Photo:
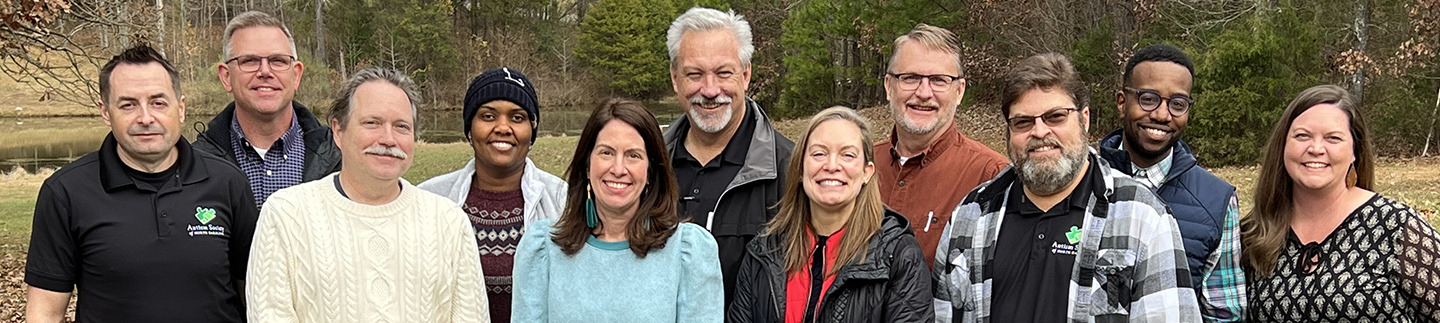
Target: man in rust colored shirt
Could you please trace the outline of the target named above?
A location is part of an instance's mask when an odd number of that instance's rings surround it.
[[[897,38],[884,83],[895,126],[889,138],[874,145],[881,194],[886,205],[907,217],[925,254],[927,263],[933,263],[938,242],[953,210],[968,192],[981,183],[991,179],[1009,164],[1006,158],[988,147],[961,134],[955,124],[955,113],[964,93],[965,84],[958,55],[959,44],[954,34],[942,28],[921,24],[907,34]]]

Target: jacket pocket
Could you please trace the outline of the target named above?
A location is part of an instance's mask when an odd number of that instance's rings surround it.
[[[1095,314],[1100,315],[1112,314],[1119,315],[1129,315],[1129,308],[1131,304],[1134,286],[1134,266],[1136,262],[1136,251],[1127,249],[1103,249],[1099,251],[1096,263],[1096,270],[1091,297],[1091,304],[1096,309]]]

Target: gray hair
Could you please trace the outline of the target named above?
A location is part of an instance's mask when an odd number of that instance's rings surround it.
[[[692,7],[673,21],[667,32],[666,43],[672,68],[675,64],[683,34],[688,31],[707,31],[721,28],[730,30],[734,33],[739,44],[738,55],[743,66],[749,67],[754,52],[754,48],[750,26],[743,16],[736,13],[732,10],[724,12],[714,9],[702,7]]]
[[[279,19],[260,11],[248,11],[238,15],[230,20],[226,26],[223,36],[223,60],[229,60],[232,48],[232,37],[235,32],[242,29],[254,27],[273,27],[281,29],[286,36],[291,50],[291,55],[298,58],[298,54],[293,35],[289,29]]]
[[[347,124],[354,105],[353,98],[360,85],[371,82],[384,82],[397,87],[404,91],[411,106],[414,130],[417,134],[420,127],[420,121],[418,117],[418,101],[420,97],[416,84],[406,75],[398,70],[373,66],[362,69],[354,74],[337,93],[329,114],[332,121],[338,124],[340,129],[344,128]]]
[[[960,46],[959,40],[953,33],[946,29],[921,23],[906,34],[895,38],[893,51],[887,68],[887,72],[893,73],[893,67],[898,57],[901,47],[910,41],[917,41],[928,49],[933,50],[938,50],[952,55],[955,59],[958,75],[956,76],[964,77],[964,65],[961,61],[959,56]]]

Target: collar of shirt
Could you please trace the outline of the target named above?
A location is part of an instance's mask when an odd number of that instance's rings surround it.
[[[232,144],[236,145],[235,148],[244,148],[250,151],[255,151],[253,147],[246,138],[244,133],[238,122],[238,116],[233,116],[231,120],[231,132]],[[288,148],[289,139],[293,137],[297,138],[301,136],[301,128],[298,122],[298,117],[294,115],[294,111],[292,110],[292,116],[290,124],[286,131],[277,139],[276,143],[280,144],[282,148]],[[275,148],[273,144],[270,148],[266,152]],[[281,151],[289,153],[289,149],[285,149]],[[237,158],[242,156],[238,153]],[[249,156],[247,153],[242,155]],[[262,160],[264,156],[260,156]]]
[[[750,115],[746,115],[742,120],[735,133],[730,139],[722,152],[718,157],[722,162],[733,165],[743,165],[750,145],[750,140],[753,136],[754,130],[756,126],[756,120]],[[677,162],[686,161],[691,162],[703,168],[711,165],[701,165],[698,160],[689,153],[682,142],[676,147],[674,156],[672,160]],[[713,159],[711,163],[716,162]]]
[[[1134,171],[1133,177],[1143,184],[1148,186],[1153,189],[1160,187],[1164,182],[1171,168],[1172,164],[1174,148],[1173,147],[1165,152],[1165,158],[1159,162],[1149,167],[1141,167],[1131,162],[1131,166]],[[1124,144],[1121,144],[1121,150],[1124,150]]]
[[[938,139],[926,147],[926,149],[916,156],[907,157],[901,156],[898,150],[900,146],[897,135],[898,128],[892,128],[890,139],[892,145],[890,152],[895,162],[899,163],[903,166],[911,160],[918,159],[922,166],[926,165],[940,157],[959,140],[957,126],[953,125],[939,129]]]

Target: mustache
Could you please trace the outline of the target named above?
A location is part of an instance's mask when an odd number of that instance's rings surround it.
[[[1030,140],[1027,144],[1025,151],[1027,151],[1045,146],[1055,146],[1059,147],[1064,151],[1064,146],[1060,140],[1056,137],[1052,135],[1053,136],[1048,136],[1039,140]]]
[[[691,97],[689,101],[693,104],[707,105],[722,104],[730,104],[733,100],[729,95],[723,94],[713,98],[707,98],[702,95],[697,94]]]
[[[376,145],[376,146],[367,147],[363,153],[395,157],[403,160],[407,160],[409,156],[404,151],[397,147]]]
[[[937,109],[940,107],[938,102],[935,100],[924,100],[912,98],[905,102],[906,105]]]
[[[135,135],[143,135],[160,134],[162,135],[167,133],[166,129],[158,124],[152,123],[153,124],[141,125],[133,125],[127,129],[126,134],[134,136]]]

